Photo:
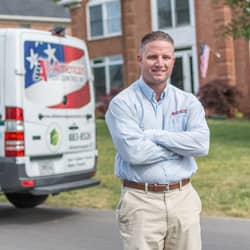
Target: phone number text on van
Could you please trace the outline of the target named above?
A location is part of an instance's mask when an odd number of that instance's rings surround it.
[[[79,133],[75,132],[76,133],[70,133],[69,136],[69,141],[81,141],[90,140],[91,138],[91,134],[88,132],[83,132]]]

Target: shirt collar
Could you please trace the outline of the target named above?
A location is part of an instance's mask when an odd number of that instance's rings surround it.
[[[143,80],[142,77],[139,81],[139,86],[141,90],[146,97],[147,98],[150,100],[154,100],[155,102],[155,95],[156,95],[153,89],[148,86]],[[167,84],[161,95],[160,100],[165,99],[167,95],[167,91],[169,83],[167,83]]]

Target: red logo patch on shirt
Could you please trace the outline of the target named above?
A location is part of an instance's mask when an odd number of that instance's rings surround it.
[[[187,113],[187,109],[182,109],[171,113],[173,116],[176,115],[183,113]]]

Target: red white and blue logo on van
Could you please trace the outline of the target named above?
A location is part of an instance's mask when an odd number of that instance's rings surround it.
[[[90,88],[87,76],[86,68],[84,57],[84,51],[78,48],[69,46],[45,42],[31,41],[25,41],[24,48],[25,84],[25,94],[28,99],[36,103],[42,104],[50,108],[65,109],[74,108],[81,108],[90,102]]]

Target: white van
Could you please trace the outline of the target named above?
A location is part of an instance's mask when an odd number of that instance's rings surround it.
[[[91,70],[86,46],[84,42],[72,37],[63,35],[60,31],[49,32],[27,29],[0,29],[0,190],[14,206],[21,208],[33,207],[44,202],[49,194],[57,194],[63,191],[98,185],[99,181],[90,177],[95,176],[97,152],[96,148],[95,105]]]

